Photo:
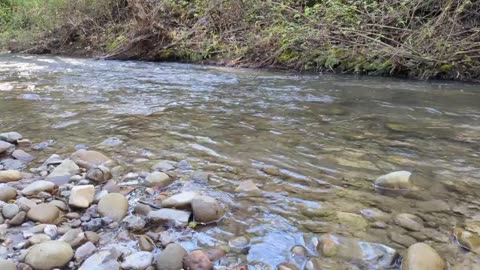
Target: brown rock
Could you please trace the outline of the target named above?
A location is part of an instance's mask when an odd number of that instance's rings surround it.
[[[424,243],[416,243],[408,248],[407,253],[403,260],[402,265],[402,270],[446,270],[446,265],[445,261],[441,258],[435,250],[428,245]]]
[[[22,173],[20,171],[16,170],[3,170],[5,171],[0,171],[0,183],[4,183],[18,181],[22,179],[23,177]]]
[[[213,269],[213,265],[208,256],[206,252],[202,250],[197,250],[193,251],[185,257],[183,262],[183,266],[185,270],[211,270]]]
[[[107,165],[107,166],[113,163],[113,161],[105,155],[102,153],[95,151],[94,151],[82,149],[77,151],[71,155],[71,158],[78,166],[83,167],[88,169],[94,167],[102,165]]]
[[[60,211],[57,207],[51,204],[47,204],[43,203],[33,207],[28,211],[27,216],[31,220],[45,224],[55,224],[59,221]]]

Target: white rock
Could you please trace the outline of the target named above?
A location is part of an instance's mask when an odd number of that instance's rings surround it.
[[[69,205],[72,206],[80,208],[88,208],[93,201],[94,199],[95,193],[95,189],[93,185],[84,185],[82,186],[76,186],[72,188],[69,200]]]
[[[121,265],[122,268],[126,270],[143,270],[150,266],[151,266],[153,260],[153,256],[151,252],[140,251],[142,252],[137,252],[125,258],[125,260]]]
[[[49,192],[47,191],[52,191],[54,188],[55,184],[49,181],[39,180],[30,184],[21,191],[22,194],[28,196],[34,195],[44,191]]]

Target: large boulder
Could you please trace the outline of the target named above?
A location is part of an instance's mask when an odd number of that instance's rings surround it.
[[[406,255],[403,259],[402,266],[402,270],[446,270],[446,263],[433,248],[428,245],[424,243],[416,243],[409,247]]]
[[[161,253],[159,253],[157,257],[156,270],[177,270],[182,269],[183,265],[183,259],[187,254],[186,250],[182,246],[178,244],[172,243],[167,246]]]
[[[48,241],[32,246],[28,252],[25,257],[25,262],[31,266],[36,270],[50,270],[54,268],[60,268],[68,264],[68,262],[72,259],[73,255],[73,251],[70,245],[64,242],[60,241]]]
[[[4,183],[18,181],[22,179],[23,177],[22,173],[20,171],[16,170],[3,170],[5,171],[0,171],[0,183]]]
[[[102,153],[96,151],[81,149],[71,155],[71,159],[78,165],[81,167],[89,169],[95,167],[102,165],[108,166],[114,163],[113,162],[109,157],[108,157]]]
[[[102,197],[98,204],[98,212],[104,217],[111,217],[115,221],[120,221],[127,215],[128,211],[128,205],[129,207],[128,200],[122,194],[116,193],[111,193]]]

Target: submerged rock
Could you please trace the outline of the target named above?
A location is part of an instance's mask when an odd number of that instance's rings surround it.
[[[122,269],[129,270],[143,270],[150,266],[151,266],[153,259],[153,254],[149,252],[141,251],[132,254],[126,257],[124,261],[121,265]]]
[[[59,268],[65,266],[73,257],[73,251],[70,245],[64,242],[60,241],[47,241],[33,246],[28,252],[25,258],[25,262],[37,270],[47,270],[55,268]]]
[[[402,213],[395,216],[394,220],[395,224],[396,224],[406,229],[413,231],[420,231],[424,228],[423,221],[422,219],[414,215],[406,213]]]
[[[194,215],[196,221],[203,223],[207,223],[214,222],[220,220],[224,216],[225,212],[222,206],[218,203],[216,199],[208,196],[196,196],[192,201],[192,207]]]
[[[158,255],[156,259],[157,263],[156,264],[156,270],[177,270],[182,269],[183,265],[183,259],[187,254],[186,250],[182,246],[178,244],[173,243],[168,245],[167,245],[165,249],[160,253]]]
[[[206,252],[202,250],[195,250],[191,252],[191,253],[184,257],[183,264],[183,268],[186,270],[211,270],[213,269],[213,265],[208,256]]]
[[[397,171],[381,176],[375,180],[375,187],[376,191],[382,194],[387,195],[403,195],[409,192],[413,186],[410,180],[411,173],[407,171]]]
[[[261,195],[261,191],[257,186],[252,180],[247,180],[242,182],[241,182],[237,188],[236,187],[235,192],[244,193],[245,193],[252,196],[259,196]]]
[[[171,222],[175,223],[175,225],[183,226],[188,224],[191,213],[186,211],[172,209],[164,208],[159,210],[149,212],[148,217],[153,223],[166,223]]]
[[[23,177],[22,173],[20,171],[16,170],[3,170],[5,171],[0,171],[0,183],[4,183],[18,181],[22,179]]]
[[[112,164],[113,162],[111,159],[102,153],[95,151],[80,149],[71,155],[71,158],[78,166],[89,169],[93,167],[96,167],[102,165],[108,166]]]
[[[357,239],[328,234],[321,237],[319,244],[317,247],[318,251],[325,256],[340,258],[347,260],[353,260],[362,262],[367,265],[378,267],[387,268],[394,266],[399,255],[396,250],[387,246],[381,244],[362,241]]]
[[[466,231],[460,228],[455,228],[453,234],[454,237],[458,245],[465,249],[477,254],[480,254],[480,236],[468,231]]]
[[[445,261],[441,258],[435,250],[428,245],[424,243],[416,243],[408,248],[407,253],[402,262],[402,270],[446,270],[446,265]]]
[[[177,208],[181,209],[186,208],[190,208],[191,206],[192,201],[197,195],[198,197],[198,193],[194,192],[183,192],[178,194],[177,194],[167,198],[166,199],[162,201],[162,207],[171,208]]]
[[[145,179],[147,185],[151,187],[154,187],[163,188],[169,185],[173,182],[169,175],[165,174],[167,173],[159,172],[153,172],[149,174],[148,175]]]
[[[98,212],[104,217],[109,217],[116,221],[120,221],[127,215],[128,209],[128,200],[122,194],[116,193],[111,193],[106,195],[99,201],[98,206]]]

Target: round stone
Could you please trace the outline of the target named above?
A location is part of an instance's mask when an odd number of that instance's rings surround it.
[[[47,270],[55,268],[60,268],[68,264],[68,262],[72,259],[73,255],[73,251],[70,245],[62,241],[48,241],[38,244],[34,245],[28,252],[25,258],[25,262],[37,270]]]
[[[98,212],[104,217],[109,217],[116,221],[120,221],[127,215],[128,209],[128,201],[122,194],[116,193],[111,193],[106,195],[99,201],[98,206]]]
[[[27,216],[29,219],[38,222],[45,224],[54,224],[58,222],[58,219],[60,215],[60,210],[55,206],[51,204],[47,204],[43,203],[33,207],[28,211]]]

